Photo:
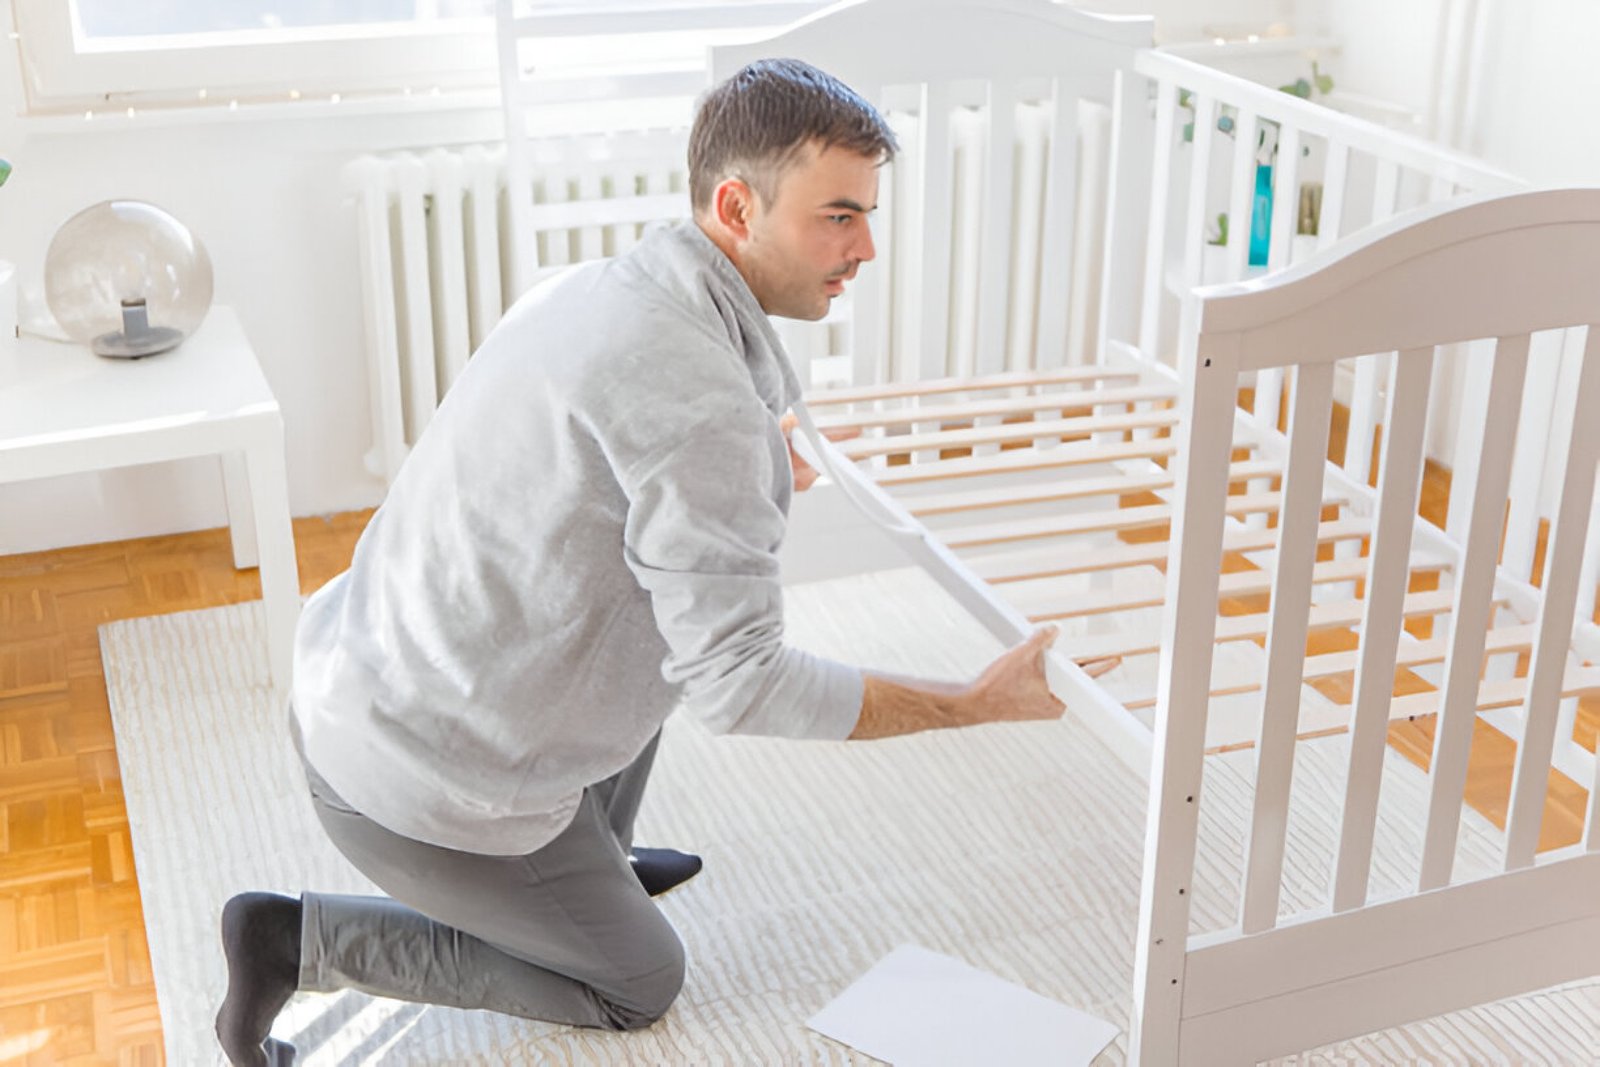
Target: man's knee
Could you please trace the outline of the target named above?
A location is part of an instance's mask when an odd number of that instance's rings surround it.
[[[665,1014],[681,990],[685,979],[686,959],[681,943],[674,937],[669,945],[662,946],[662,960],[659,966],[627,982],[605,998],[610,1019],[617,1030],[641,1029],[650,1026]]]

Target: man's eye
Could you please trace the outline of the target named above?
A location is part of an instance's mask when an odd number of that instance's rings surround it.
[[[854,217],[849,214],[837,214],[828,216],[829,221],[840,225],[850,222]]]

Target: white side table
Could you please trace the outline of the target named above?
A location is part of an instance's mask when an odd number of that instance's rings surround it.
[[[300,607],[297,569],[288,504],[282,415],[232,309],[214,306],[197,332],[175,350],[136,360],[102,358],[82,346],[24,337],[12,353],[0,353],[0,483],[198,456],[220,456],[235,567],[259,566],[265,608],[272,680],[279,694],[288,692],[293,634]]]

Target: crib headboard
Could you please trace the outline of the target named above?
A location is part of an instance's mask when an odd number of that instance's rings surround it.
[[[1525,193],[1411,212],[1346,243],[1339,254],[1267,279],[1201,290],[1182,354],[1181,475],[1168,578],[1173,594],[1166,607],[1136,981],[1138,1048],[1150,1062],[1258,1059],[1596,973],[1600,940],[1600,791],[1595,759],[1572,740],[1570,697],[1600,685],[1594,594],[1599,544],[1592,515],[1600,441],[1600,288],[1600,188]],[[1239,926],[1218,936],[1189,937],[1205,728],[1239,375],[1268,368],[1293,370],[1288,455],[1270,605],[1262,721],[1257,747],[1252,828],[1244,856]],[[1325,461],[1336,363],[1384,351],[1396,351],[1387,385],[1389,434],[1378,484],[1359,640],[1344,800],[1328,894],[1305,911],[1284,915],[1280,898],[1317,542],[1325,479],[1339,473]],[[1415,510],[1434,361],[1461,357],[1454,344],[1486,338],[1494,345],[1487,416],[1478,431],[1474,482],[1463,487],[1467,530],[1447,574],[1450,608],[1424,643],[1402,627],[1409,563],[1419,531]],[[1541,330],[1585,328],[1588,340],[1575,380],[1558,400],[1574,409],[1544,572],[1538,590],[1499,563],[1524,379],[1530,375],[1530,339]],[[1438,715],[1424,820],[1414,827],[1421,857],[1407,890],[1380,902],[1368,899],[1387,722],[1404,708]],[[1462,882],[1457,853],[1468,753],[1481,707],[1512,710],[1518,747],[1503,850],[1490,876]],[[1552,764],[1585,767],[1590,803],[1584,843],[1534,863]],[[1428,659],[1439,664],[1433,689],[1395,698],[1396,666]],[[1526,665],[1484,675],[1486,655],[1526,652]],[[1508,628],[1496,608],[1504,602],[1520,617]]]
[[[1149,140],[1145,84],[1132,72],[1135,52],[1152,44],[1153,19],[1091,15],[1047,0],[965,0],[959,3],[918,0],[855,0],[839,4],[764,40],[711,50],[712,79],[720,81],[754,58],[784,56],[802,59],[838,76],[883,110],[901,138],[902,152],[883,177],[876,221],[880,261],[858,276],[851,299],[853,380],[859,384],[1048,367],[1092,360],[1098,347],[1094,323],[1107,313],[1127,315],[1144,248],[1134,233],[1142,226]]]

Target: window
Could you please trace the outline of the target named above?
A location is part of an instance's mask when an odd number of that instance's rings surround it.
[[[402,93],[495,89],[498,77],[494,0],[174,0],[134,4],[124,0],[10,0],[20,40],[28,111],[39,114],[252,104],[301,100],[392,97]],[[536,47],[519,58],[552,84],[553,99],[628,94],[630,82],[617,74],[643,76],[635,86],[655,86],[664,72],[692,80],[700,69],[706,44],[755,28],[781,25],[824,6],[820,0],[512,0],[515,14],[535,23]]]
[[[463,18],[486,19],[494,15],[494,0],[218,0],[184,3],[129,4],[126,0],[74,0],[82,43],[89,47],[120,38],[338,27],[395,23],[420,23],[436,25]]]

